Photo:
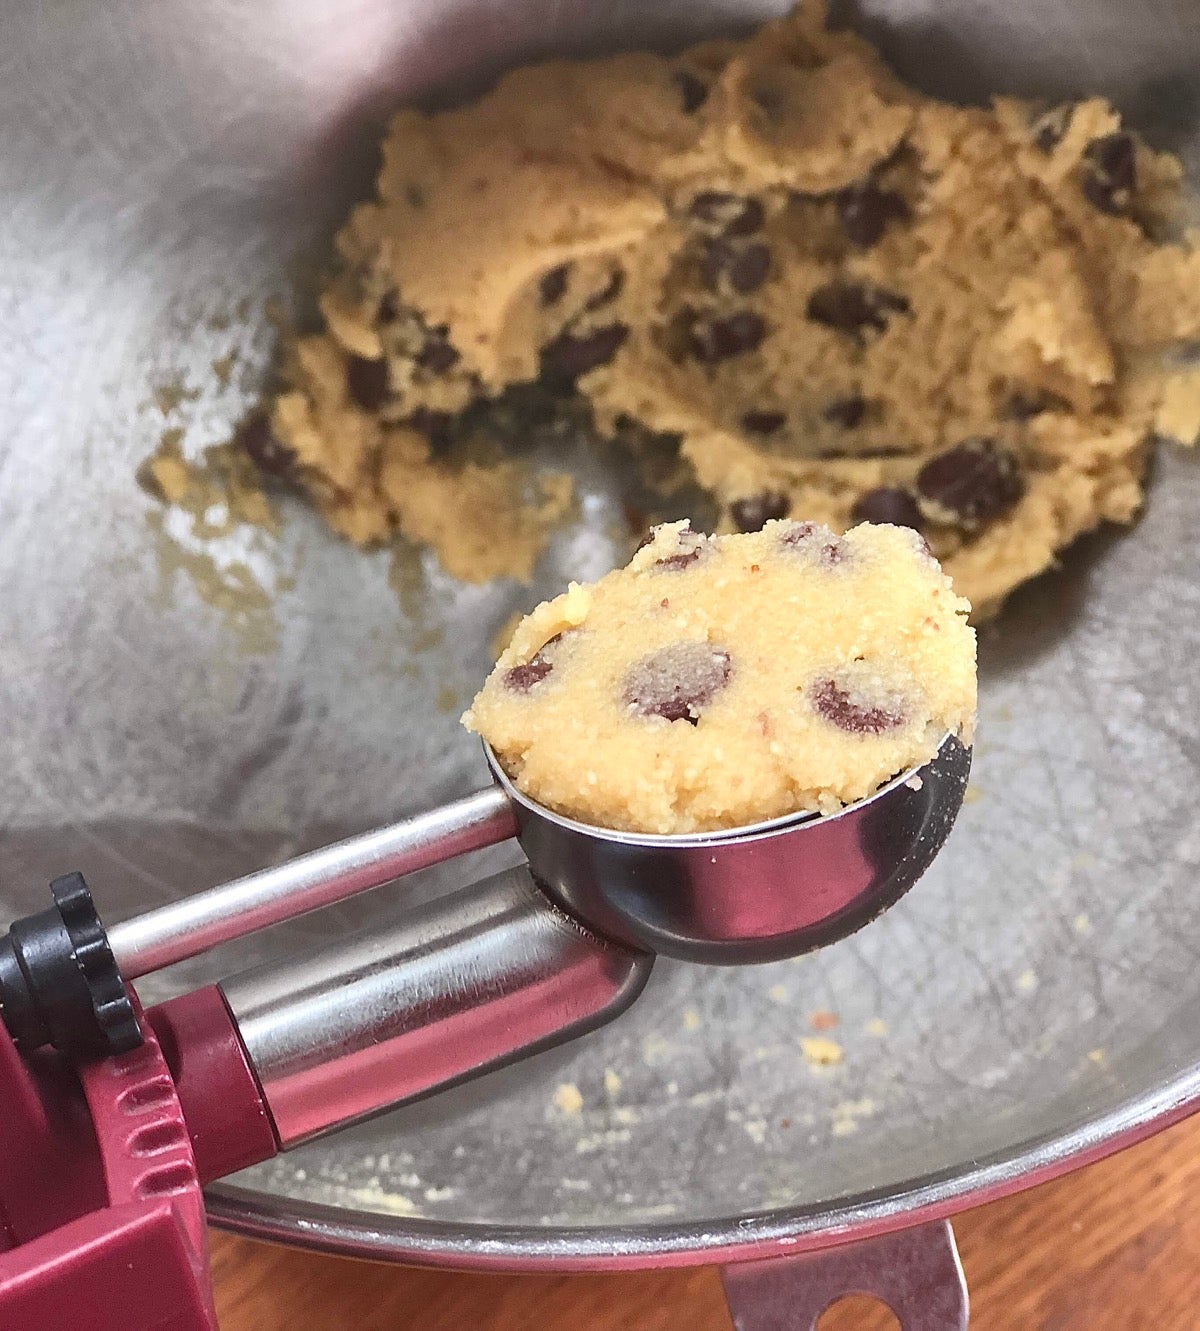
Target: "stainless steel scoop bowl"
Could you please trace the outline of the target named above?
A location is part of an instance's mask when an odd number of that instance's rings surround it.
[[[902,774],[871,796],[829,816],[800,815],[730,831],[689,836],[657,836],[616,833],[570,820],[529,800],[512,784],[489,751],[492,775],[513,804],[520,841],[539,884],[555,902],[602,933],[665,956],[707,963],[765,962],[800,954],[847,936],[894,903],[925,871],[942,845],[961,804],[970,767],[970,749],[948,736],[933,759],[917,771]]]

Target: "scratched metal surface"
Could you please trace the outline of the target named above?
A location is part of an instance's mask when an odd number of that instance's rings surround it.
[[[528,597],[604,567],[611,498],[590,473],[587,527],[559,539],[534,590],[458,588],[425,562],[356,555],[293,508],[278,539],[246,530],[198,543],[182,519],[165,524],[132,475],[167,429],[179,429],[189,452],[221,439],[257,390],[274,335],[263,302],[286,292],[370,174],[372,136],[387,108],[416,95],[447,93],[534,52],[678,40],[768,11],[771,5],[457,0],[456,4],[114,0],[104,5],[5,2],[0,57],[0,620],[4,761],[0,768],[0,892],[8,915],[34,907],[53,873],[82,867],[111,919],[470,787],[486,774],[454,714],[486,668],[491,634]],[[888,1197],[992,1158],[1020,1170],[1031,1145],[1125,1112],[1199,1063],[1200,825],[1197,821],[1200,593],[1194,538],[1200,498],[1197,458],[1163,453],[1147,518],[1131,534],[1086,542],[1059,573],[1023,593],[983,643],[983,709],[973,799],[935,870],[895,911],[855,939],[795,963],[722,971],[661,963],[636,1009],[596,1036],[250,1171],[227,1210],[330,1204],[393,1250],[452,1250],[470,1237],[504,1234],[513,1261],[571,1225],[565,1248],[615,1244],[617,1234],[739,1236],[753,1214],[817,1215],[856,1196]],[[1108,91],[1153,138],[1196,159],[1200,32],[1189,3],[878,0],[859,16],[907,74],[938,93]],[[145,982],[150,999],[375,918],[482,865],[459,864]],[[801,1047],[814,1011],[836,1012],[840,1065],[814,1068]]]

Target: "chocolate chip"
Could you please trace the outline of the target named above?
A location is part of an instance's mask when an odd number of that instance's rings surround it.
[[[914,450],[904,449],[896,443],[882,443],[871,449],[821,449],[817,451],[816,458],[856,458],[860,463],[863,459],[888,458],[901,458],[906,457]]]
[[[1030,390],[1014,389],[1003,404],[1002,411],[1007,418],[1020,421],[1028,420],[1046,411],[1064,411],[1070,409],[1070,403],[1059,395],[1048,390],[1036,389]]]
[[[655,561],[655,567],[670,571],[678,571],[695,563],[711,552],[712,547],[708,537],[701,533],[693,532],[689,526],[679,530],[677,534],[677,551]],[[657,527],[650,531],[647,543],[653,541]]]
[[[1118,196],[1109,183],[1093,172],[1087,172],[1082,181],[1082,192],[1085,199],[1100,211],[1117,216],[1124,211],[1124,203],[1118,201]]]
[[[1031,125],[1032,139],[1035,147],[1045,155],[1050,155],[1062,140],[1071,122],[1073,111],[1071,106],[1055,107],[1041,116]]]
[[[785,548],[814,557],[823,565],[832,566],[843,562],[849,556],[845,545],[828,526],[808,521],[798,521],[789,524],[780,536],[780,542]]]
[[[411,182],[405,185],[405,196],[409,204],[415,208],[420,208],[424,206],[426,202],[426,195],[424,189],[416,183]]]
[[[507,670],[504,677],[505,686],[515,693],[527,693],[535,686],[540,683],[551,673],[553,666],[551,662],[541,658],[539,654],[526,663],[518,665]]]
[[[1133,137],[1128,133],[1116,132],[1092,141],[1087,150],[1087,155],[1099,171],[1119,186],[1129,189],[1134,188],[1136,155]]]
[[[725,224],[725,235],[739,237],[753,234],[762,230],[765,220],[764,207],[758,199],[748,198],[743,201],[742,210]]]
[[[365,411],[376,411],[386,403],[390,395],[388,369],[385,359],[370,359],[350,354],[346,364],[345,374],[347,390],[354,401]]]
[[[775,118],[782,112],[785,100],[782,91],[777,87],[764,84],[750,90],[751,99],[768,117]]]
[[[714,228],[722,235],[730,237],[740,237],[754,234],[762,229],[765,219],[764,208],[758,199],[725,192],[707,191],[694,196],[688,211],[694,219]]]
[[[541,278],[539,282],[539,297],[542,305],[548,307],[557,303],[565,293],[567,287],[570,269],[570,264],[561,264],[547,271]]]
[[[764,436],[774,434],[786,424],[787,418],[784,412],[762,410],[753,410],[744,414],[741,419],[741,424],[746,431]]]
[[[1062,136],[1062,130],[1054,124],[1044,123],[1037,128],[1033,138],[1035,147],[1044,154],[1049,155],[1061,140]]]
[[[854,429],[861,423],[865,415],[867,406],[866,400],[860,395],[853,395],[833,400],[824,409],[822,414],[825,419],[846,429]]]
[[[697,547],[655,560],[655,566],[669,571],[677,571],[689,566],[699,560],[703,554],[702,548]]]
[[[468,406],[464,414],[462,434],[480,430],[515,453],[550,442],[560,443],[574,429],[591,429],[580,417],[577,404],[565,404],[550,383],[539,381],[511,383],[494,398],[477,397]]]
[[[818,524],[810,521],[798,521],[790,524],[780,537],[781,543],[787,546],[798,546],[814,537],[818,531]],[[821,530],[828,531],[826,527]]]
[[[682,102],[682,108],[685,114],[691,114],[697,111],[709,97],[709,86],[692,72],[685,70],[676,70],[673,76],[676,84],[680,91]]]
[[[730,654],[707,643],[685,642],[671,645],[643,657],[630,666],[626,674],[623,693],[626,704],[636,713],[644,717],[659,717],[671,722],[682,720],[696,726],[703,710],[727,683],[731,674]]]
[[[296,459],[295,452],[278,441],[271,430],[266,413],[257,412],[244,421],[235,434],[233,442],[266,474],[285,479],[293,478]]]
[[[701,271],[710,290],[718,291],[724,283],[737,293],[746,294],[758,289],[766,280],[770,267],[770,250],[764,243],[736,245],[723,238],[713,238],[708,241],[701,262]]]
[[[423,406],[418,408],[403,422],[426,437],[434,454],[444,454],[450,449],[453,439],[454,416],[448,412],[433,410]]]
[[[1014,506],[1024,494],[1025,488],[1016,459],[991,439],[968,439],[925,464],[917,474],[916,483],[919,494],[938,508],[949,512],[953,519],[968,527],[996,518]]]
[[[746,245],[736,257],[729,267],[729,283],[733,290],[745,295],[757,290],[766,280],[766,276],[770,271],[770,250],[764,245]]]
[[[415,359],[416,364],[434,374],[445,374],[460,360],[460,354],[449,341],[446,335],[447,329],[439,328],[432,331]]]
[[[911,307],[907,298],[900,294],[862,282],[835,281],[816,289],[810,297],[807,306],[807,317],[843,333],[861,336],[867,328],[881,333],[887,326],[891,313],[908,313]]]
[[[1123,213],[1129,205],[1136,182],[1136,151],[1132,136],[1126,133],[1113,133],[1092,141],[1086,152],[1087,167],[1082,186],[1085,198],[1101,211],[1112,214]]]
[[[903,726],[906,717],[893,705],[877,703],[867,699],[855,687],[845,687],[832,678],[823,678],[814,682],[809,691],[809,698],[814,711],[824,719],[847,733],[862,735],[875,735]]]
[[[700,273],[707,288],[711,291],[719,291],[723,278],[727,279],[729,269],[735,261],[738,251],[736,247],[728,242],[718,238],[707,241],[700,259]]]
[[[844,460],[850,458],[858,460],[872,460],[907,456],[911,450],[897,445],[877,445],[879,446],[849,449],[845,447],[824,448],[817,451],[815,455],[818,459],[831,460]]]
[[[842,189],[835,196],[835,209],[841,227],[848,240],[857,247],[867,249],[876,244],[891,221],[907,219],[909,210],[902,196],[893,191],[883,189],[874,182],[869,180]]]
[[[615,323],[578,334],[563,332],[546,344],[540,354],[541,376],[554,386],[571,387],[579,377],[611,361],[629,334],[628,326],[622,323]]]
[[[394,322],[399,316],[400,309],[398,292],[394,290],[389,290],[382,297],[377,308],[377,321],[382,324],[389,324]]]
[[[589,312],[594,311],[615,300],[622,292],[625,282],[625,273],[619,268],[613,271],[604,287],[588,298],[584,308]]]
[[[515,693],[527,693],[547,678],[554,668],[554,657],[556,649],[572,630],[566,629],[548,640],[528,661],[508,669],[503,676],[505,686]]]
[[[851,514],[854,521],[901,526],[919,531],[922,524],[922,515],[916,500],[907,490],[893,487],[879,487],[863,494],[853,506]]]
[[[753,311],[742,310],[723,317],[700,318],[691,313],[689,325],[686,330],[686,343],[688,352],[696,361],[711,365],[754,350],[760,345],[766,335],[766,324],[762,317]]]
[[[790,499],[779,491],[765,490],[759,494],[732,502],[729,507],[730,515],[738,530],[744,533],[760,531],[768,521],[786,518],[790,510]]]

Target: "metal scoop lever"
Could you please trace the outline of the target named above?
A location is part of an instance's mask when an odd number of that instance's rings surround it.
[[[513,807],[504,790],[494,786],[378,830],[356,836],[151,911],[109,928],[109,942],[121,972],[129,981],[267,927],[335,903],[453,857],[515,837],[518,828]]]

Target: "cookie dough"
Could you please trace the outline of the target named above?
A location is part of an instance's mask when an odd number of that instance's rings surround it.
[[[583,822],[637,832],[682,833],[741,826],[798,811],[829,811],[868,795],[886,780],[929,759],[949,730],[970,737],[976,703],[975,634],[966,621],[970,604],[956,595],[920,536],[898,526],[861,524],[842,536],[812,522],[768,521],[760,533],[709,537],[692,531],[686,522],[659,526],[629,564],[588,587],[577,585],[525,617],[463,721],[486,740],[519,789],[542,804]]]
[[[690,476],[719,501],[723,530],[751,530],[796,513],[842,530],[862,519],[917,527],[980,614],[995,609],[1012,587],[1052,565],[1059,550],[1103,520],[1128,522],[1138,510],[1148,442],[1158,431],[1191,441],[1200,429],[1196,371],[1167,354],[1200,336],[1200,250],[1179,225],[1181,164],[1123,130],[1117,112],[1098,98],[1052,109],[1001,98],[986,110],[938,103],[899,83],[864,39],[828,28],[814,4],[742,41],[708,42],[671,59],[636,53],[583,62],[554,61],[511,73],[477,104],[436,114],[402,111],[386,136],[376,198],[357,208],[338,238],[342,267],[322,295],[323,332],[289,343],[284,390],[269,410],[272,467],[302,482],[338,531],[364,544],[398,532],[434,548],[447,568],[465,579],[528,575],[549,529],[570,507],[569,480],[535,475],[521,459],[521,438],[556,412],[589,411],[596,432],[641,438],[673,483]]]

